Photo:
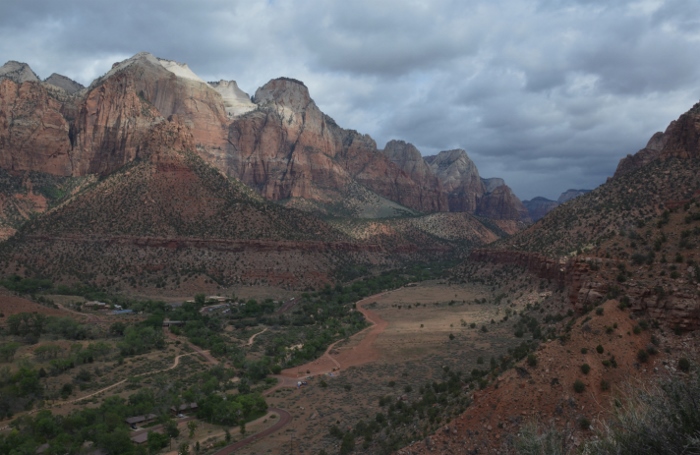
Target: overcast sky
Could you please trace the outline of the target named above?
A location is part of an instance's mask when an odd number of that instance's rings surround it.
[[[455,148],[465,148],[483,177],[503,177],[522,200],[539,195],[554,199],[567,188],[594,188],[612,174],[620,158],[643,147],[654,132],[661,130],[700,99],[700,0],[379,0],[119,0],[23,0],[0,2],[0,64],[12,59],[28,63],[42,79],[56,71],[87,85],[117,62],[143,51],[188,64],[204,80],[234,79],[249,94],[274,77],[285,76],[302,80],[321,109],[344,127],[372,135],[381,149],[389,139],[402,139],[415,144],[424,155]]]

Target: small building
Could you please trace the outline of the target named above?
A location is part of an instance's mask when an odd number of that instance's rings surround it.
[[[147,442],[149,433],[152,432],[160,434],[163,434],[163,429],[154,429],[156,430],[143,431],[140,433],[130,438],[133,443],[138,444],[143,444]]]
[[[197,403],[188,403],[178,406],[177,408],[174,406],[170,407],[171,411],[174,415],[185,414],[189,412],[195,412],[199,408],[198,407]]]
[[[152,421],[156,419],[157,415],[153,414],[149,414],[147,415],[142,415],[126,418],[125,421],[128,425],[132,426],[132,428],[137,424],[147,423]]]
[[[185,321],[178,321],[168,320],[164,320],[162,324],[163,327],[178,326],[184,325],[185,323]]]

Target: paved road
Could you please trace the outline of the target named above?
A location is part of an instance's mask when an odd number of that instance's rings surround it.
[[[278,421],[272,426],[262,431],[237,442],[233,443],[214,453],[214,455],[228,455],[232,454],[237,450],[245,446],[255,442],[281,429],[291,421],[291,415],[285,410],[278,408],[269,408],[268,410],[276,413],[280,416]]]

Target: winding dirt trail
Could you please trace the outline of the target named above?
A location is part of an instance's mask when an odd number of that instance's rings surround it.
[[[386,293],[381,293],[366,298],[356,303],[356,308],[372,325],[351,336],[350,340],[362,337],[358,343],[351,348],[340,351],[336,356],[332,354],[336,345],[344,340],[339,340],[329,346],[323,355],[315,360],[300,366],[283,370],[280,376],[276,376],[280,382],[269,392],[288,385],[296,386],[296,380],[292,381],[286,379],[320,375],[346,369],[352,366],[357,366],[378,360],[380,356],[379,352],[374,346],[376,339],[388,327],[388,322],[383,319],[378,314],[364,307]]]
[[[115,387],[127,381],[127,378],[120,381],[109,386],[87,395],[72,400],[62,401],[54,403],[51,407],[53,407],[68,404],[75,403],[99,394]],[[138,377],[155,374],[161,373],[172,370],[178,366],[182,357],[184,357],[196,354],[200,354],[200,352],[192,352],[188,353],[182,354],[176,356],[172,365],[164,369],[152,372],[142,373],[132,377]],[[208,350],[204,352],[208,354]]]
[[[247,346],[252,346],[253,343],[255,338],[265,332],[269,330],[268,329],[267,327],[261,331],[252,335],[249,339],[246,345]]]

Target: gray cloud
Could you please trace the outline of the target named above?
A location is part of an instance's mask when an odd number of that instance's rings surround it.
[[[380,147],[393,137],[413,142],[425,155],[458,146],[466,149],[485,177],[502,176],[522,199],[541,195],[552,198],[572,186],[593,188],[613,173],[619,158],[644,146],[649,137],[700,99],[700,63],[694,55],[700,40],[700,3],[695,0],[504,0],[500,1],[414,0],[331,2],[320,0],[166,0],[109,2],[94,0],[25,0],[0,3],[0,60],[24,60],[43,78],[55,71],[87,84],[110,68],[111,64],[144,50],[164,58],[185,62],[205,80],[234,79],[250,93],[273,77],[288,76],[305,81],[318,105],[342,126],[373,135]]]

